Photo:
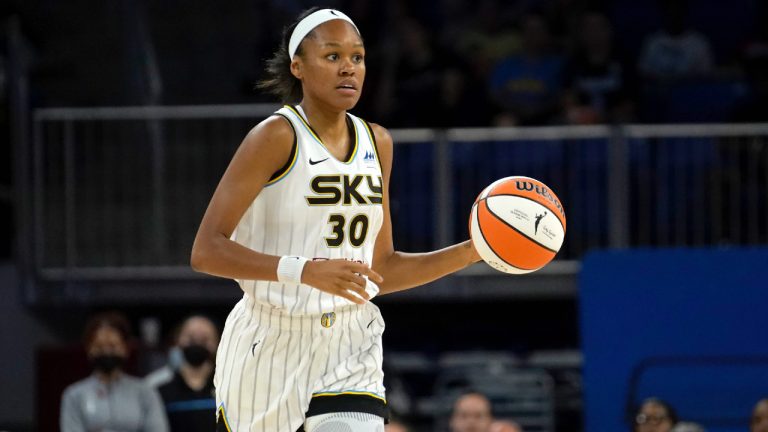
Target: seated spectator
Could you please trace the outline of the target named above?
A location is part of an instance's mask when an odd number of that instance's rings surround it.
[[[395,53],[395,63],[386,79],[385,89],[391,89],[391,121],[400,127],[433,126],[437,120],[434,116],[434,103],[437,98],[441,75],[440,58],[431,39],[430,32],[416,20],[412,18],[405,18],[397,24],[397,49]]]
[[[702,426],[696,423],[690,422],[679,422],[672,428],[671,432],[705,432]]]
[[[455,50],[462,58],[471,58],[473,63],[477,62],[487,72],[488,68],[500,60],[516,53],[520,50],[520,37],[508,20],[513,14],[506,11],[504,6],[497,0],[480,0],[474,9],[475,15],[471,19],[468,25],[460,31],[455,40]]]
[[[496,420],[492,422],[490,427],[489,432],[523,432],[521,427],[515,422],[507,420]]]
[[[647,78],[666,79],[682,78],[707,74],[712,71],[713,62],[710,44],[704,36],[688,27],[687,18],[687,0],[663,0],[664,19],[663,28],[647,37],[644,42],[640,60],[639,68],[642,75]]]
[[[215,429],[216,404],[213,382],[215,353],[219,342],[220,334],[215,324],[209,318],[199,315],[193,315],[184,321],[179,330],[174,349],[182,353],[183,357],[178,367],[165,381],[158,384],[172,431],[211,431]]]
[[[386,424],[384,428],[384,432],[409,432],[409,428],[403,423],[400,422],[396,420],[390,420],[388,424]]]
[[[630,120],[633,108],[625,68],[615,55],[613,41],[613,30],[607,16],[598,12],[588,12],[581,16],[576,41],[576,50],[569,62],[566,75],[569,81],[565,101],[565,113],[568,124],[586,124],[624,122]]]
[[[449,425],[451,432],[489,432],[492,420],[491,403],[485,395],[475,392],[469,392],[459,397],[454,403]]]
[[[634,432],[671,432],[678,420],[675,411],[668,403],[656,398],[649,398],[643,402],[634,419]]]
[[[536,125],[550,123],[558,112],[562,85],[563,60],[561,56],[553,52],[551,37],[546,21],[541,15],[530,13],[523,18],[521,35],[522,51],[500,61],[492,71],[490,81],[491,96],[502,112],[497,118],[496,125]]]
[[[751,417],[750,428],[750,432],[768,432],[768,397],[759,401],[755,406],[752,413]]]
[[[130,328],[127,319],[119,313],[109,312],[97,315],[90,320],[85,329],[84,342],[87,355],[95,370],[92,375],[67,387],[64,392],[61,405],[60,427],[62,432],[108,431],[137,432],[168,432],[168,425],[159,395],[156,391],[141,380],[124,373],[122,367],[129,354]]]

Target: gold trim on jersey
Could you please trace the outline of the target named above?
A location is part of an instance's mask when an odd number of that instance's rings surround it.
[[[273,179],[270,179],[264,186],[270,186],[276,183],[282,179],[290,173],[296,164],[298,157],[299,153],[298,136],[292,122],[284,115],[280,113],[275,114],[285,119],[291,127],[294,134],[293,146],[292,150],[293,158],[287,168],[281,168],[282,172],[278,176]]]
[[[353,151],[347,161],[340,160],[333,155],[328,148],[322,141],[307,121],[293,106],[286,105],[284,106],[297,116],[310,134],[326,151],[330,156],[339,161],[346,164],[351,164],[354,160],[359,148],[359,133],[353,119],[348,117],[352,122],[355,135]]]
[[[331,397],[336,396],[347,395],[368,396],[380,400],[386,404],[387,402],[385,398],[376,394],[371,392],[359,391],[343,391],[341,392],[324,392],[314,393],[311,397]]]
[[[232,432],[232,431],[229,425],[224,408],[223,404],[219,406],[218,413],[217,413],[220,417],[216,419],[218,420],[220,418],[222,421],[225,427],[228,432]]]

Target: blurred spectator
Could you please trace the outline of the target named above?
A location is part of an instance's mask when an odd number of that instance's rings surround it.
[[[450,54],[442,53],[443,63],[438,92],[436,122],[431,126],[444,127],[490,126],[496,111],[483,84],[487,82],[493,66],[502,59],[517,53],[520,48],[520,36],[511,24],[511,13],[496,0],[484,0],[476,7],[465,11],[465,24],[456,19],[445,24],[446,46],[451,46]]]
[[[164,381],[155,380],[164,403],[171,431],[211,431],[215,429],[215,395],[213,383],[215,353],[218,346],[220,335],[216,326],[209,318],[199,315],[194,315],[189,317],[182,323],[172,352],[181,353],[181,358],[174,361],[177,366],[170,374],[164,374]],[[176,353],[170,357],[179,357]]]
[[[515,422],[507,420],[496,420],[492,422],[490,427],[489,432],[523,432],[522,428]]]
[[[478,67],[461,61],[457,59],[456,63],[446,67],[441,73],[439,93],[434,109],[435,119],[429,126],[438,127],[466,127],[489,126],[496,111],[486,91],[478,91],[477,83],[485,82],[486,78]]]
[[[589,124],[611,122],[626,122],[631,118],[632,104],[628,89],[626,71],[614,53],[613,36],[613,29],[607,17],[600,12],[588,12],[581,16],[576,40],[576,50],[569,63],[566,75],[569,81],[565,99],[565,113],[568,124]]]
[[[475,392],[470,392],[459,397],[454,403],[449,425],[451,432],[489,432],[492,420],[491,404],[487,397],[482,394]]]
[[[551,122],[558,110],[558,104],[562,88],[563,58],[552,51],[552,40],[547,23],[541,15],[534,13],[529,13],[522,18],[522,52],[503,59],[494,69],[491,75],[490,86],[492,97],[503,112],[497,119],[496,123],[500,125],[528,125],[545,124]]]
[[[396,34],[398,38],[394,55],[394,65],[389,69],[389,73],[384,79],[388,97],[384,96],[389,102],[390,118],[392,123],[402,127],[433,126],[437,118],[435,103],[438,98],[442,71],[438,63],[439,59],[429,33],[419,22],[410,17],[406,17],[398,23]]]
[[[553,36],[562,44],[564,49],[568,51],[573,51],[575,41],[572,35],[577,34],[580,25],[581,17],[592,8],[601,8],[605,2],[604,0],[550,0],[541,5],[546,18],[551,27]],[[526,0],[530,3],[536,4],[536,0]]]
[[[745,76],[751,87],[752,95],[750,102],[738,116],[738,120],[747,121],[768,121],[768,4],[761,2],[757,22],[757,33],[753,39],[747,43],[742,53],[741,61]]]
[[[752,413],[751,417],[750,428],[750,432],[768,432],[768,397],[759,401],[755,406]]]
[[[127,319],[119,313],[107,312],[93,317],[85,327],[84,342],[87,355],[93,366],[95,372],[89,377],[70,385],[64,392],[61,405],[60,427],[62,432],[112,431],[168,432],[168,426],[159,395],[155,390],[139,379],[123,373],[122,366],[129,354],[130,329]]]
[[[409,432],[409,428],[404,424],[396,420],[390,420],[388,424],[386,424],[384,428],[384,432]]]
[[[705,432],[702,426],[696,423],[690,422],[679,422],[672,428],[671,432]]]
[[[511,20],[500,4],[498,0],[481,0],[476,7],[475,15],[469,24],[457,35],[455,43],[457,53],[464,58],[481,68],[486,75],[492,66],[502,59],[517,53],[520,49],[520,36],[511,25]]]
[[[642,75],[648,78],[670,79],[704,75],[711,71],[713,63],[710,45],[705,36],[688,27],[687,16],[687,0],[661,0],[663,9],[663,28],[647,37],[644,43],[639,64],[639,68]]]
[[[668,403],[656,398],[649,398],[643,402],[634,419],[634,432],[671,432],[677,421],[677,417],[675,411]]]

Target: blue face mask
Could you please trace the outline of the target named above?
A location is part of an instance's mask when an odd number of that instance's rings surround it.
[[[169,350],[168,357],[168,364],[172,370],[178,370],[184,363],[184,355],[182,350],[179,346],[174,346]]]

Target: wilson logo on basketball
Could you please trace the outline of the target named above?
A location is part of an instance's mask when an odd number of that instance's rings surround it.
[[[534,191],[538,194],[545,198],[552,203],[561,214],[564,218],[565,213],[560,202],[554,197],[546,187],[540,187],[539,185],[535,185],[534,183],[523,180],[516,180],[516,186],[518,190],[523,191]]]
[[[483,190],[475,201],[470,214],[470,233],[472,241],[479,255],[492,267],[504,272],[520,274],[534,271],[541,268],[553,259],[563,244],[566,226],[565,212],[556,194],[538,180],[526,177],[513,176],[497,180]]]

